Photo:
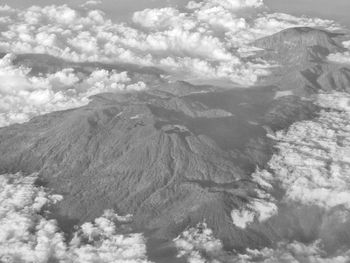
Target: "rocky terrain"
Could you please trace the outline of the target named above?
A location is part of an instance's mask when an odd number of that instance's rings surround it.
[[[147,85],[148,89],[144,91],[113,94],[109,93],[96,95],[88,105],[75,109],[56,112],[33,118],[29,122],[0,128],[0,173],[28,173],[39,172],[39,182],[65,198],[54,208],[52,215],[68,233],[74,225],[92,220],[102,214],[104,210],[113,208],[120,214],[134,214],[133,227],[146,233],[149,237],[171,240],[189,226],[205,221],[227,248],[242,250],[248,247],[257,248],[272,244],[283,238],[292,238],[318,220],[321,210],[315,207],[281,207],[281,215],[263,224],[257,223],[244,230],[232,223],[231,211],[242,207],[252,198],[258,198],[259,185],[252,179],[252,173],[258,168],[264,169],[274,151],[274,143],[269,136],[280,130],[288,128],[293,122],[316,118],[319,109],[311,99],[320,91],[350,91],[350,69],[342,65],[329,62],[326,57],[331,53],[344,51],[335,34],[311,28],[291,28],[251,44],[263,49],[254,56],[276,63],[272,74],[261,81],[256,87],[227,89],[210,86],[197,86],[184,82],[167,80],[161,77],[162,71],[152,68],[139,68],[128,65],[109,65],[93,63],[71,63],[44,55],[20,55],[14,63],[31,67],[33,75],[45,72],[54,72],[68,66],[83,74],[97,68],[133,71],[132,79],[142,79]],[[313,239],[312,227],[309,233],[302,233],[305,241]],[[273,193],[277,197],[281,193]]]

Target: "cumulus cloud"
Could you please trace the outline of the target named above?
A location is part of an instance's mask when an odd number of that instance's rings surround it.
[[[119,72],[97,69],[87,76],[78,76],[73,69],[68,68],[54,73],[36,77],[29,74],[30,69],[28,68],[14,66],[12,62],[15,57],[12,53],[0,59],[0,127],[15,123],[20,123],[29,120],[31,117],[55,111],[68,109],[86,105],[89,101],[90,96],[106,92],[116,92],[136,90],[143,90],[147,86],[142,82],[132,83],[126,72],[117,73]]]
[[[264,5],[263,0],[207,0],[200,2],[190,1],[188,4],[188,8],[196,9],[200,7],[210,8],[220,6],[230,10],[235,10],[245,8],[260,7]]]
[[[348,177],[350,166],[350,95],[346,93],[319,94],[316,103],[323,108],[319,117],[313,120],[294,123],[287,131],[277,132],[275,136],[269,135],[276,143],[275,147],[279,151],[274,154],[268,164],[268,170],[258,170],[251,175],[252,179],[258,186],[255,192],[258,198],[251,198],[246,205],[231,211],[231,217],[234,225],[243,229],[253,222],[264,222],[278,213],[277,200],[270,194],[276,184],[285,189],[285,194],[282,201],[289,203],[294,202],[309,205],[315,205],[328,210],[341,206],[350,210],[350,181]]]
[[[318,101],[321,106],[333,110],[322,112],[319,118],[315,120],[300,122],[292,125],[287,132],[280,132],[276,134],[277,145],[279,153],[274,155],[269,165],[272,169],[287,191],[285,198],[306,204],[314,204],[329,209],[341,205],[350,208],[350,193],[349,195],[350,183],[348,177],[348,172],[350,168],[350,131],[349,127],[350,121],[350,94],[336,93],[334,94],[320,95]]]
[[[238,210],[231,210],[231,217],[234,225],[238,227],[243,229],[256,220],[259,222],[263,222],[270,218],[278,212],[278,207],[274,202],[273,198],[269,196],[269,200],[259,199],[250,200],[247,205],[243,207]]]
[[[174,243],[178,251],[178,257],[184,257],[190,263],[201,263],[210,262],[216,258],[223,254],[223,246],[222,242],[214,237],[213,232],[205,223],[196,225],[198,226],[191,228],[184,231],[181,235],[174,239]]]
[[[350,261],[350,251],[340,251],[330,256],[322,247],[322,241],[318,240],[309,244],[305,244],[297,241],[287,242],[280,242],[273,248],[251,249],[247,249],[245,253],[240,254],[233,251],[228,251],[224,250],[222,242],[215,238],[212,230],[204,223],[192,228],[186,230],[174,240],[175,245],[178,251],[178,256],[183,258],[190,263],[216,263],[223,262],[246,263],[254,262],[267,263],[278,263],[282,262],[289,263],[308,263],[312,262],[319,263],[345,263]]]
[[[140,25],[144,27],[153,28],[165,28],[173,25],[176,23],[180,24],[181,22],[180,18],[185,18],[185,15],[180,13],[177,9],[169,7],[165,8],[155,9],[146,9],[142,11],[135,12],[133,15],[133,22]]]
[[[330,94],[318,94],[317,103],[326,110],[321,111],[320,116],[314,120],[298,122],[294,124],[286,131],[277,132],[273,138],[276,142],[276,147],[279,153],[274,154],[268,164],[269,170],[257,171],[253,176],[254,181],[258,183],[264,190],[261,194],[262,197],[272,200],[268,193],[274,183],[279,183],[286,191],[283,201],[288,202],[295,202],[307,205],[315,205],[328,210],[340,206],[350,210],[350,182],[348,177],[350,166],[350,95],[346,93],[334,93]],[[251,220],[245,212],[244,216]],[[267,212],[266,217],[270,216]]]
[[[237,256],[233,262],[253,262],[276,263],[282,262],[291,263],[297,262],[302,263],[316,262],[319,263],[344,263],[349,262],[350,258],[350,251],[340,252],[335,255],[328,257],[326,252],[322,250],[322,245],[320,241],[317,241],[308,245],[298,242],[287,243],[283,242],[278,244],[277,248],[273,249],[269,248],[265,248],[260,250],[252,250],[248,249],[246,254],[242,254]]]
[[[344,64],[350,64],[350,51],[344,51],[346,52],[341,52],[333,53],[328,56],[328,60],[332,61],[333,62]],[[350,39],[349,41],[345,41],[342,43],[345,48],[349,50],[350,50]]]
[[[338,24],[331,20],[319,19],[320,18],[297,17],[292,15],[281,13],[259,13],[253,21],[249,24],[247,28],[243,28],[239,30],[231,31],[226,32],[226,38],[230,41],[232,46],[239,47],[255,40],[266,36],[271,35],[288,28],[297,27],[313,27],[326,29],[331,31],[336,30],[340,28]]]
[[[127,222],[130,220],[131,216],[123,217],[118,216],[112,211],[107,211],[99,218],[95,219],[93,223],[86,223],[82,225],[80,230],[76,233],[74,238],[70,243],[69,253],[70,261],[78,263],[90,263],[99,262],[103,263],[114,262],[148,262],[146,255],[146,250],[145,239],[142,234],[119,235],[117,231],[117,225],[120,221]]]
[[[283,14],[273,14],[258,12],[258,15],[246,16],[239,10],[247,8],[263,8],[263,0],[207,0],[199,2],[190,2],[184,11],[174,8],[147,9],[133,14],[133,22],[139,26],[113,23],[103,12],[89,8],[84,11],[79,11],[72,9],[65,5],[61,6],[31,7],[25,10],[19,10],[8,7],[3,7],[7,15],[2,19],[1,25],[4,29],[0,37],[0,49],[7,52],[24,53],[46,53],[66,59],[77,61],[96,61],[113,63],[126,62],[142,65],[159,67],[184,78],[193,79],[197,78],[222,79],[247,86],[252,85],[260,78],[268,74],[268,63],[257,63],[244,59],[236,49],[246,46],[253,40],[292,26],[316,26],[332,29],[336,27],[333,21],[307,18],[301,18]]]
[[[36,175],[24,176],[21,174],[6,174],[0,176],[0,262],[31,262],[46,263],[50,262],[71,263],[78,263],[99,262],[103,263],[114,262],[140,262],[138,263],[147,262],[145,239],[141,234],[132,234],[124,235],[118,234],[118,225],[129,222],[132,219],[130,215],[122,217],[117,215],[111,210],[106,211],[101,217],[96,219],[91,223],[86,223],[78,228],[73,239],[69,244],[65,241],[64,233],[60,231],[55,220],[49,220],[45,218],[45,212],[50,205],[61,200],[61,196],[49,194],[47,190],[41,187],[36,187],[34,183],[37,178]]]
[[[0,259],[1,262],[47,262],[52,258],[64,258],[66,249],[65,243],[63,241],[63,234],[58,232],[55,221],[45,219],[40,214],[41,210],[49,204],[60,200],[61,196],[55,196],[47,194],[42,188],[37,188],[33,186],[36,179],[35,175],[24,177],[20,174],[13,175],[0,175]]]
[[[348,51],[341,53],[342,52],[334,53],[330,54],[328,57],[329,60],[333,62],[344,64],[350,64],[350,51]]]

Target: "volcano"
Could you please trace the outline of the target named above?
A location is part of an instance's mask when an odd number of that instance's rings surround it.
[[[68,233],[75,224],[81,224],[99,216],[107,209],[114,209],[120,214],[134,214],[133,228],[145,232],[150,238],[172,240],[187,228],[204,221],[213,231],[216,237],[224,242],[225,247],[241,251],[247,248],[259,248],[271,245],[284,238],[293,238],[287,228],[298,234],[311,223],[316,225],[302,237],[307,241],[314,238],[313,232],[319,226],[321,210],[317,208],[286,206],[281,208],[284,214],[264,223],[257,222],[245,229],[232,223],[232,210],[238,210],[251,200],[259,198],[260,185],[251,177],[254,171],[265,168],[275,150],[275,143],[271,138],[276,131],[286,129],[295,122],[312,119],[319,115],[319,107],[313,103],[312,97],[322,91],[335,91],[349,92],[350,82],[350,68],[329,62],[326,57],[331,53],[345,51],[335,35],[321,30],[309,28],[292,28],[256,41],[252,45],[264,49],[253,56],[277,63],[271,74],[255,86],[248,88],[222,88],[206,85],[198,86],[182,81],[163,80],[160,75],[164,73],[157,69],[127,65],[109,65],[101,63],[72,63],[45,55],[27,54],[18,56],[14,63],[31,67],[33,75],[48,72],[53,72],[68,66],[79,72],[88,72],[93,67],[131,71],[133,79],[143,79],[147,84],[149,89],[139,92],[105,93],[93,96],[89,104],[79,108],[51,113],[33,118],[29,122],[0,128],[0,173],[22,172],[28,174],[39,172],[39,184],[44,185],[65,198],[53,208],[51,216],[59,221],[60,226]],[[282,194],[275,189],[269,193],[277,197]]]

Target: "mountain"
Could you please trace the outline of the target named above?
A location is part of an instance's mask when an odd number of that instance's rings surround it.
[[[286,238],[293,238],[287,229],[293,229],[295,233],[301,233],[306,224],[317,221],[320,211],[316,208],[311,211],[304,207],[284,207],[285,215],[263,224],[255,224],[244,230],[232,224],[231,210],[242,208],[251,198],[256,198],[259,187],[250,177],[257,167],[264,168],[274,151],[274,145],[269,136],[277,130],[286,129],[294,122],[314,118],[320,109],[308,98],[321,90],[334,90],[349,91],[349,69],[327,62],[326,55],[343,50],[330,33],[312,28],[293,28],[254,42],[253,45],[265,49],[256,56],[276,62],[279,66],[272,70],[272,75],[255,87],[247,88],[223,89],[211,86],[197,86],[181,81],[166,81],[160,77],[161,72],[152,68],[136,68],[130,65],[108,65],[92,63],[76,63],[59,60],[49,56],[29,54],[17,56],[16,64],[33,67],[33,75],[45,72],[52,72],[68,66],[82,72],[89,72],[95,67],[134,72],[131,78],[146,81],[149,89],[141,92],[95,95],[87,106],[36,117],[26,123],[0,128],[0,173],[14,173],[20,171],[27,173],[39,172],[40,183],[65,197],[52,212],[52,217],[58,219],[61,226],[68,232],[72,226],[98,217],[105,209],[114,208],[120,214],[134,214],[134,228],[144,231],[152,238],[172,239],[189,226],[205,221],[219,239],[223,240],[226,247],[238,249],[263,247]],[[311,234],[304,239],[311,238]]]
[[[330,91],[335,90],[343,92],[350,92],[350,69],[345,67],[340,66],[342,67],[338,67],[332,68],[328,71],[319,76],[317,81],[322,88],[322,89],[326,91]]]
[[[272,59],[283,65],[289,64],[289,66],[300,66],[301,64],[313,62],[318,63],[322,61],[325,57],[331,53],[341,52],[345,49],[337,43],[334,39],[338,35],[321,30],[305,27],[298,27],[296,28],[290,28],[282,31],[271,36],[265,37],[256,41],[252,44],[257,47],[264,49],[267,52],[262,56],[266,59]]]
[[[235,236],[235,227],[231,224],[230,211],[234,208],[240,206],[247,196],[254,194],[254,183],[249,181],[249,174],[254,171],[256,165],[264,166],[272,154],[270,141],[263,126],[280,127],[299,119],[309,118],[313,114],[314,108],[310,103],[293,98],[288,111],[281,112],[277,109],[282,105],[286,106],[285,98],[274,100],[274,90],[262,87],[255,89],[242,89],[193,94],[181,97],[169,94],[161,96],[154,95],[149,92],[122,94],[97,95],[88,106],[62,112],[57,112],[34,118],[30,122],[0,129],[0,172],[11,172],[22,171],[28,173],[40,171],[42,183],[64,195],[64,200],[60,203],[56,213],[67,221],[82,222],[95,218],[108,208],[114,208],[121,213],[134,213],[136,227],[156,231],[155,236],[171,238],[188,225],[195,224],[206,219],[209,225],[218,230],[218,235],[232,243],[239,243]]]
[[[265,37],[254,42],[253,45],[263,49],[257,56],[269,61],[276,66],[271,69],[272,73],[262,82],[266,85],[276,85],[279,91],[289,91],[298,96],[308,96],[317,93],[321,90],[326,91],[334,90],[348,92],[348,87],[349,69],[343,66],[330,62],[327,58],[329,54],[339,52],[344,52],[344,49],[338,40],[341,34],[330,33],[326,31],[318,29],[301,27],[284,30],[271,36]]]

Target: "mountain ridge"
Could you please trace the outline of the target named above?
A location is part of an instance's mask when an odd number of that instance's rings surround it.
[[[14,173],[20,171],[27,173],[39,172],[41,183],[63,195],[63,201],[57,205],[52,218],[62,219],[61,226],[69,221],[80,224],[100,216],[104,209],[114,208],[120,214],[134,213],[134,227],[148,233],[153,238],[172,239],[189,226],[205,221],[227,248],[241,250],[272,245],[284,238],[294,238],[285,228],[287,224],[298,234],[308,224],[307,207],[281,207],[283,215],[262,223],[256,222],[244,229],[234,225],[231,214],[232,210],[238,210],[256,197],[259,187],[250,177],[257,168],[264,168],[274,151],[274,145],[269,136],[278,130],[287,129],[293,122],[315,118],[320,108],[312,103],[312,96],[323,90],[333,90],[348,91],[349,69],[326,61],[326,54],[342,50],[327,32],[314,29],[299,28],[287,30],[254,43],[266,49],[256,55],[265,59],[274,60],[280,64],[264,82],[249,88],[223,89],[210,86],[195,86],[183,81],[171,82],[160,78],[159,72],[143,71],[133,74],[133,78],[146,78],[149,89],[145,91],[114,94],[110,93],[95,95],[87,106],[60,112],[56,112],[36,117],[26,123],[0,128],[0,173]],[[41,69],[40,60],[32,56],[19,56],[17,63]],[[310,215],[315,222],[322,211],[315,208]],[[75,69],[82,71],[90,69],[91,65],[78,64]],[[313,233],[306,233],[304,238],[312,240]],[[284,45],[284,41],[294,41],[297,45]],[[56,67],[53,71],[65,66],[63,62]],[[299,52],[297,58],[293,58],[292,53]],[[110,70],[115,69],[109,65],[103,65]],[[279,97],[280,91],[289,91]]]

